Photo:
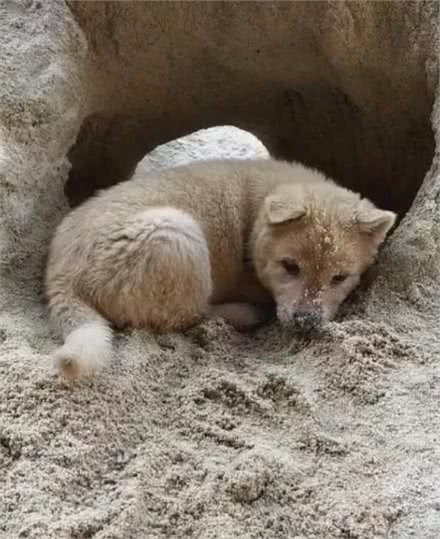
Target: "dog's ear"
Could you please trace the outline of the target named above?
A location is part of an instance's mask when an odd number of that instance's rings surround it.
[[[378,247],[382,244],[391,228],[392,228],[396,220],[396,215],[393,211],[382,210],[370,205],[361,204],[355,215],[355,220],[361,232],[370,236],[376,246]]]
[[[303,204],[299,201],[293,201],[285,198],[280,194],[273,194],[265,198],[265,208],[267,219],[270,224],[280,224],[285,222],[298,220],[306,214],[306,210]]]

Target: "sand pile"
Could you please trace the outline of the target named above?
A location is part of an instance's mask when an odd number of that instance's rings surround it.
[[[27,0],[0,4],[0,498],[0,537],[52,539],[211,538],[352,538],[437,539],[440,535],[440,376],[439,175],[438,128],[440,120],[437,96],[439,4],[435,2],[353,3],[208,3],[72,2]],[[66,210],[98,188],[125,179],[150,149],[201,127],[231,124],[254,132],[271,152],[318,166],[350,186],[360,188],[378,202],[401,211],[404,217],[373,271],[336,320],[317,338],[306,341],[273,324],[251,335],[240,335],[223,323],[212,321],[181,335],[152,336],[147,332],[119,333],[112,367],[94,381],[69,387],[53,373],[50,355],[59,341],[50,332],[42,292],[42,274],[50,233]],[[157,168],[200,157],[268,155],[262,142],[236,128],[207,129],[154,150],[139,166]]]

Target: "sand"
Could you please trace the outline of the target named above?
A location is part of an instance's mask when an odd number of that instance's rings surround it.
[[[431,106],[430,121],[435,138],[429,169],[421,173],[417,195],[371,272],[335,320],[318,335],[302,339],[275,323],[249,335],[241,335],[220,321],[209,321],[185,333],[155,337],[147,331],[120,333],[115,338],[115,356],[111,366],[93,381],[69,385],[57,376],[50,356],[60,341],[49,327],[41,277],[51,231],[69,206],[63,191],[75,152],[70,151],[91,108],[81,68],[91,46],[63,2],[11,2],[0,5],[0,324],[0,537],[43,539],[162,539],[166,538],[229,539],[335,539],[438,539],[440,535],[440,349],[439,210],[440,190],[438,135],[440,120],[438,100]],[[200,131],[155,149],[139,166],[155,169],[210,156],[235,157],[267,156],[267,150],[253,135],[228,126]],[[428,18],[436,29],[434,3],[420,6],[420,29]],[[437,80],[435,64],[425,64],[431,81]],[[439,50],[431,48],[431,61]]]

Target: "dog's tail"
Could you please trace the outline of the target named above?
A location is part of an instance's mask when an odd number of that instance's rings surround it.
[[[95,374],[109,363],[112,353],[112,331],[108,321],[104,318],[93,308],[88,305],[73,293],[69,294],[64,290],[56,292],[52,289],[49,298],[49,306],[52,320],[62,331],[64,338],[64,344],[55,353],[56,366],[67,378],[74,379]]]

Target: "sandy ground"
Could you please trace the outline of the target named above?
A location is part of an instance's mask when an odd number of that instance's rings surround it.
[[[78,134],[86,106],[77,67],[86,53],[86,42],[60,2],[0,2],[0,342],[0,537],[6,539],[178,539],[188,537],[199,539],[438,539],[440,535],[440,356],[439,217],[440,186],[438,148],[414,204],[390,240],[378,263],[336,319],[321,333],[306,341],[274,324],[249,335],[240,335],[220,321],[210,321],[182,335],[151,336],[147,331],[117,334],[112,365],[94,381],[69,386],[54,373],[51,355],[59,341],[49,328],[42,287],[42,271],[49,232],[67,208],[63,190],[70,164],[66,156]],[[249,157],[266,153],[257,139],[238,130],[223,129],[200,133],[155,150],[141,166],[156,168],[211,155]],[[440,123],[438,99],[431,115],[435,134]],[[438,73],[431,64],[431,80]]]

